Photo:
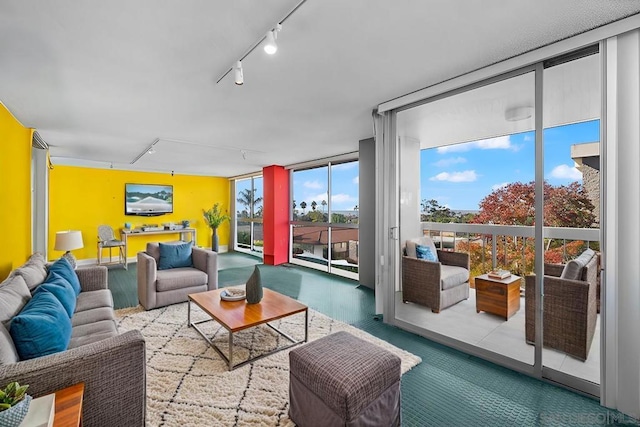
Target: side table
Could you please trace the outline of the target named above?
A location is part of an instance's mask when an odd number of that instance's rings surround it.
[[[82,425],[82,408],[84,388],[84,383],[79,383],[55,392],[55,413],[53,427],[78,427]]]
[[[483,311],[503,317],[507,320],[520,309],[520,291],[521,277],[514,275],[504,279],[495,279],[491,278],[486,274],[475,277],[476,301],[476,309],[477,313]]]

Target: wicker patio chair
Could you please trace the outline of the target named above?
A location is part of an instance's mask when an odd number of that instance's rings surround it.
[[[438,262],[433,262],[404,255],[402,262],[402,296],[403,302],[411,302],[431,308],[432,312],[438,313],[443,309],[469,298],[469,280],[470,260],[469,255],[465,253],[437,250]]]
[[[565,266],[560,264],[545,264],[543,334],[544,347],[552,348],[566,353],[583,361],[587,359],[594,335],[597,317],[597,280],[598,256],[594,255],[581,270],[578,281],[560,278]],[[535,296],[536,290],[535,275],[525,277],[525,319],[526,341],[532,345],[535,340]]]

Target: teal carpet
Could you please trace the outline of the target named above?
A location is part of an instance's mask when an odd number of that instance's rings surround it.
[[[567,426],[626,425],[615,421],[623,414],[602,408],[597,401],[529,377],[441,345],[386,324],[374,318],[374,295],[372,290],[358,286],[357,282],[309,269],[293,266],[260,266],[261,276],[266,287],[295,298],[312,308],[333,318],[355,326],[421,357],[423,362],[402,377],[402,408],[403,426]],[[261,260],[252,256],[235,253],[226,253],[219,256],[219,286],[231,286],[244,283]],[[130,264],[129,270],[113,269],[109,271],[109,283],[117,309],[137,305],[136,264]],[[639,425],[632,419],[628,418],[628,425]]]

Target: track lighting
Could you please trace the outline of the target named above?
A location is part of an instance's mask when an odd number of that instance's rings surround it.
[[[242,65],[241,61],[237,61],[236,64],[234,72],[235,74],[235,84],[238,85],[243,85],[244,80],[243,77],[243,72]]]
[[[264,51],[268,54],[275,54],[278,48],[276,42],[277,37],[277,33],[282,29],[282,24],[277,24],[276,28],[268,32],[266,36],[266,41],[264,47]]]
[[[155,154],[156,152],[155,148],[151,147],[150,149],[149,147],[148,154]]]

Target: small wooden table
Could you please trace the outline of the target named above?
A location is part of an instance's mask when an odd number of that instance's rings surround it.
[[[301,303],[289,297],[268,289],[263,288],[263,298],[258,304],[247,304],[246,300],[236,301],[225,301],[220,298],[220,294],[225,288],[193,294],[188,294],[188,324],[196,329],[227,363],[230,370],[234,369],[277,352],[304,342],[308,341],[308,307]],[[277,348],[273,351],[267,352],[237,364],[233,365],[233,333],[256,326],[265,324],[291,342],[291,344]],[[268,323],[295,314],[305,312],[304,340],[298,341]],[[213,320],[228,330],[229,350],[228,358],[218,347],[197,325]],[[212,318],[195,322],[191,322],[191,302],[196,304]]]
[[[84,383],[81,383],[59,390],[55,392],[55,413],[53,427],[78,427],[82,425],[82,410],[84,387]]]
[[[476,301],[476,309],[477,313],[482,311],[504,317],[507,320],[520,309],[520,291],[521,277],[514,275],[504,279],[497,279],[491,278],[486,274],[475,277]]]

